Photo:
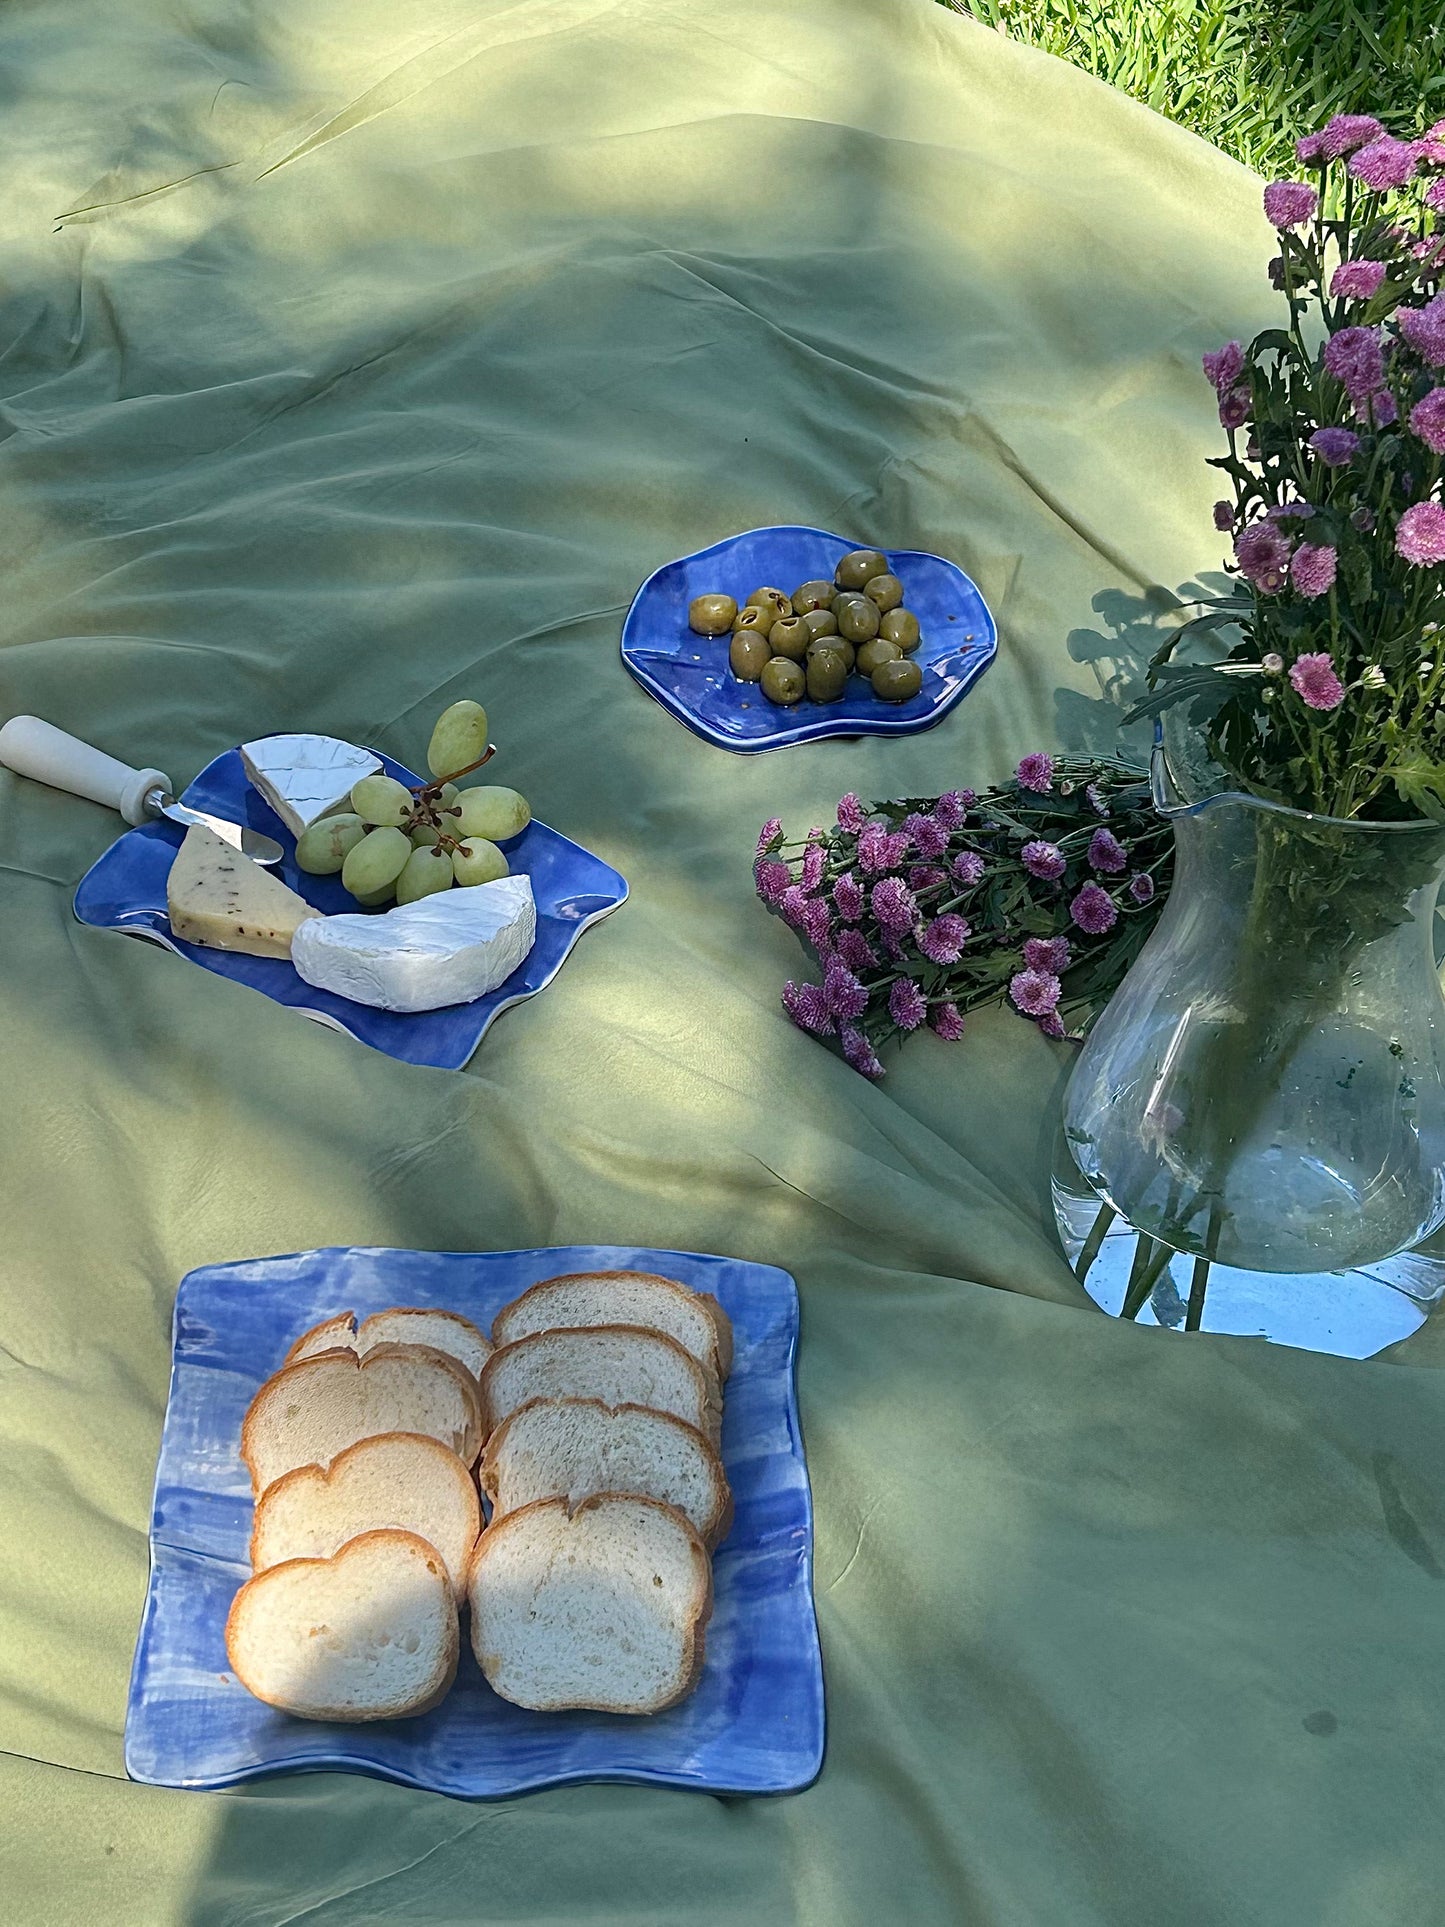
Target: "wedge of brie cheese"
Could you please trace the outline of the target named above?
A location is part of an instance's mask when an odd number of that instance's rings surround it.
[[[290,947],[292,962],[305,982],[370,1007],[410,1013],[469,1002],[500,986],[527,956],[535,940],[536,916],[530,878],[516,874],[485,885],[452,888],[379,914],[341,914],[301,923]]]
[[[381,770],[380,760],[368,751],[326,735],[290,734],[268,737],[240,746],[243,763],[248,779],[296,837],[314,822],[347,804],[351,788],[360,779]]]
[[[275,877],[205,827],[192,825],[172,865],[167,884],[168,914],[173,934],[179,939],[219,949],[266,957],[289,958],[294,934],[305,921],[323,921],[319,913]]]

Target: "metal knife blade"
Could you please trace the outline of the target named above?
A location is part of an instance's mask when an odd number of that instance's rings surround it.
[[[276,864],[283,856],[282,846],[276,841],[248,827],[180,804],[165,791],[154,789],[147,793],[145,803],[149,814],[163,816],[185,827],[198,826],[208,829],[262,867]]]

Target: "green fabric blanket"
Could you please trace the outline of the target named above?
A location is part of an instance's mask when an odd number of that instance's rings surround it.
[[[491,711],[502,780],[629,876],[631,903],[583,940],[553,988],[500,1021],[464,1075],[404,1068],[169,955],[72,920],[74,884],[119,828],[101,809],[0,777],[0,1801],[0,1895],[17,1927],[191,1923],[960,1923],[981,1927],[1348,1927],[1439,1918],[1445,1394],[1429,1329],[1395,1362],[1362,1365],[1115,1326],[1088,1308],[1053,1240],[1046,1157],[1067,1054],[1006,1013],[975,1019],[963,1044],[915,1040],[874,1088],[785,1022],[777,992],[801,954],[752,898],[749,857],[762,818],[823,822],[841,792],[913,794],[1002,777],[1030,747],[1108,748],[1171,589],[1218,563],[1205,458],[1218,438],[1198,353],[1261,322],[1267,238],[1251,176],[1139,107],[924,0],[410,0],[19,0],[0,16],[0,715],[30,710],[181,781],[238,739],[294,726],[373,743],[414,764],[443,702],[476,695]],[[812,1790],[770,1801],[592,1786],[478,1807],[333,1774],[194,1795],[127,1784],[120,1749],[177,1281],[191,1266],[333,1242],[469,1248],[596,1240],[724,1251],[789,1267],[803,1294],[800,1397],[817,1514],[816,1589],[828,1689],[828,1759]],[[621,612],[651,568],[735,530],[795,520],[958,559],[1000,619],[999,662],[940,729],[739,759],[694,740],[627,678],[616,657]]]

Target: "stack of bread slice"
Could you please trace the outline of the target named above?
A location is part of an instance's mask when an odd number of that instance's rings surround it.
[[[699,1677],[712,1598],[711,1551],[728,1532],[733,1504],[719,1453],[723,1382],[731,1366],[731,1326],[716,1301],[673,1280],[638,1272],[605,1272],[546,1279],[502,1309],[490,1337],[451,1311],[396,1307],[358,1322],[348,1311],[305,1331],[248,1407],[240,1444],[256,1498],[249,1581],[236,1594],[225,1633],[232,1670],[259,1699],[303,1717],[369,1721],[425,1712],[447,1693],[459,1663],[458,1605],[470,1605],[472,1646],[485,1677],[501,1696],[534,1710],[658,1711],[684,1697]],[[491,1518],[482,1526],[477,1477]]]

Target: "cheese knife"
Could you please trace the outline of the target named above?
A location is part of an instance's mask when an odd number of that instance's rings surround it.
[[[134,827],[161,815],[185,827],[197,825],[208,829],[261,866],[273,865],[282,859],[283,849],[277,841],[238,823],[184,806],[175,799],[168,776],[155,768],[135,769],[35,716],[14,716],[0,728],[0,764],[18,774],[115,809]]]

